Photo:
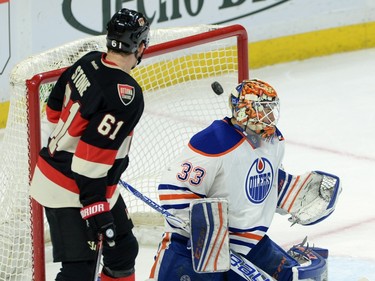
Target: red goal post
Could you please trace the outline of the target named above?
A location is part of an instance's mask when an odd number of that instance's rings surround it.
[[[210,84],[217,80],[223,84],[225,90],[230,90],[236,83],[248,78],[248,39],[246,30],[241,25],[223,26],[201,26],[176,29],[155,30],[151,32],[151,43],[145,54],[141,65],[134,69],[132,74],[143,88],[145,96],[145,112],[136,130],[134,141],[132,145],[130,166],[126,172],[125,179],[153,200],[157,200],[156,190],[161,170],[178,151],[194,132],[218,118],[224,117],[228,111],[226,107],[227,95],[216,96],[210,88]],[[17,84],[23,81],[26,86],[24,96],[11,100],[7,129],[4,135],[4,142],[12,142],[12,138],[7,139],[6,135],[17,134],[19,123],[26,123],[27,152],[28,156],[28,170],[27,183],[29,183],[33,172],[41,145],[43,105],[52,86],[65,69],[81,56],[91,50],[105,51],[105,41],[103,36],[90,40],[82,40],[59,47],[59,59],[54,51],[49,51],[38,56],[44,56],[42,60],[37,57],[32,57],[24,64],[37,63],[42,65],[48,60],[48,65],[45,70],[27,73],[31,79],[25,79],[18,74],[25,65],[18,65],[12,73],[11,82],[16,93],[24,90],[17,89]],[[43,214],[43,208],[32,199],[29,206],[30,230],[30,246],[25,251],[31,250],[32,265],[25,261],[19,261],[24,266],[31,266],[31,272],[19,272],[15,280],[32,280],[45,281],[45,240],[44,233],[46,226]],[[141,202],[127,194],[122,194],[130,197],[125,199],[136,224],[153,223],[155,214]],[[1,264],[4,253],[0,252],[0,281],[18,271]],[[18,116],[17,111],[21,104],[25,104],[25,116]],[[0,222],[0,238],[2,228]],[[148,174],[141,169],[147,170]]]

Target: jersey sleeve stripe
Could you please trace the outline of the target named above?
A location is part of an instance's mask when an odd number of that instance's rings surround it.
[[[99,148],[89,144],[81,140],[78,144],[76,149],[75,156],[76,156],[81,159],[90,162],[94,162],[98,164],[101,164],[112,165],[115,159],[117,154],[117,150],[114,150]]]
[[[59,120],[61,111],[57,111],[52,109],[48,106],[46,106],[46,112],[47,120],[52,123],[57,124]]]
[[[158,186],[159,194],[160,192],[159,198],[161,194],[162,195],[167,195],[169,194],[169,190],[172,190],[173,192],[172,193],[176,194],[174,191],[176,191],[180,194],[194,194],[199,197],[197,198],[202,198],[207,197],[203,194],[200,194],[196,192],[191,191],[190,189],[186,187],[182,187],[174,185],[168,184],[161,184]]]
[[[105,164],[94,162],[88,161],[85,159],[80,158],[76,156],[73,156],[71,168],[73,172],[77,173],[86,177],[96,179],[94,178],[99,178],[106,177],[109,169],[111,168],[111,164]]]
[[[47,160],[46,162],[42,157],[39,157],[38,161],[37,166],[41,173],[49,180],[55,184],[67,190],[76,194],[79,194],[79,188],[74,179],[68,177],[48,164]],[[106,198],[108,199],[112,198],[113,194],[114,194],[117,187],[117,184],[109,186],[108,186],[106,190]]]
[[[39,157],[37,164],[38,167],[45,177],[56,184],[74,193],[79,194],[79,189],[74,179],[68,177],[48,164],[42,157]]]
[[[253,232],[257,231],[264,232],[264,233],[268,231],[268,227],[262,226],[258,226],[256,227],[255,227],[247,229],[242,229],[231,227],[229,227],[229,231],[232,233],[240,233],[249,232]]]
[[[242,237],[248,239],[260,241],[264,235],[259,235],[252,233],[230,233],[231,236],[235,236]]]
[[[172,200],[185,199],[198,199],[202,197],[195,194],[166,194],[164,195],[160,195],[159,197],[160,201]]]
[[[286,180],[285,177],[285,172],[279,169],[279,189],[281,189],[281,193],[278,200],[277,206],[281,206],[282,203],[284,199],[290,184],[291,184],[292,179],[292,175],[288,175]],[[281,181],[280,178],[280,177],[282,177]],[[284,182],[285,181],[287,182]]]
[[[106,192],[106,197],[107,199],[112,198],[115,191],[117,187],[117,184],[110,186],[107,187]]]
[[[230,242],[231,246],[234,250],[243,254],[247,254],[263,237],[266,233],[260,233],[256,234],[252,233],[229,233]]]
[[[184,209],[189,208],[190,204],[191,203],[186,203],[184,204],[162,204],[162,207],[167,210],[176,209]]]
[[[77,113],[68,129],[69,134],[74,137],[78,137],[82,135],[83,132],[86,128],[89,121],[83,118],[82,118],[80,114],[78,114]]]
[[[116,159],[120,159],[124,158],[128,155],[130,148],[132,140],[132,132],[131,135],[128,135],[123,142],[118,151],[116,155]]]
[[[247,242],[241,240],[235,239],[233,239],[230,235],[230,239],[229,240],[231,245],[235,245],[244,246],[248,248],[248,250],[249,250],[255,246],[259,241],[259,240],[254,241],[253,243],[249,241],[251,241],[252,240],[246,241]],[[231,247],[232,249],[232,246]]]
[[[176,190],[185,191],[189,191],[191,190],[185,187],[183,187],[167,184],[161,184],[158,186],[158,190]]]

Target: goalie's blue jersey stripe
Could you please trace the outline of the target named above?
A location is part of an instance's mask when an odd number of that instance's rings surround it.
[[[230,238],[229,240],[230,244],[233,244],[247,247],[252,249],[256,244],[252,243],[247,243],[243,241],[232,239]]]
[[[239,131],[233,130],[233,126],[232,126],[228,117],[227,117],[222,120],[217,120],[212,123],[209,127],[193,136],[189,142],[189,146],[194,150],[210,156],[219,156],[228,152],[242,141],[243,141],[244,137]]]
[[[171,204],[167,205],[163,204],[161,205],[164,209],[168,210],[173,209],[182,209],[189,208],[190,203],[186,203],[188,204]]]
[[[292,175],[288,175],[287,179],[285,179],[285,177],[286,173],[283,170],[279,169],[278,172],[278,185],[279,191],[284,185],[287,187],[289,186],[293,177]],[[286,191],[287,193],[288,188],[284,188],[283,192],[279,196],[278,202],[278,206],[281,206],[281,202],[283,201]],[[283,179],[287,182],[285,183],[280,182],[281,178],[282,179]]]
[[[263,226],[260,226],[256,227],[248,229],[242,229],[230,227],[227,229],[231,232],[236,233],[253,232],[257,231],[266,232],[268,231],[268,227]]]
[[[177,190],[182,191],[186,191],[189,193],[194,194],[201,198],[206,198],[206,195],[205,195],[191,191],[191,189],[184,187],[168,184],[161,184],[158,186],[158,190],[164,190],[162,191],[171,190],[175,191]],[[165,193],[160,193],[159,191],[159,196],[162,195],[168,195]],[[172,194],[175,195],[177,194],[173,192]]]
[[[161,184],[158,186],[158,190],[176,190],[187,191],[191,192],[192,191],[188,188],[174,185],[168,184]],[[200,196],[202,196],[201,194]]]

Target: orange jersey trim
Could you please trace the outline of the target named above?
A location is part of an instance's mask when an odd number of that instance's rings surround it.
[[[233,235],[246,238],[255,240],[260,241],[263,237],[263,236],[251,233],[231,233],[229,234]]]
[[[221,153],[215,154],[209,154],[195,148],[189,143],[188,145],[190,149],[199,154],[210,157],[217,157],[222,156],[229,153],[234,150],[242,144],[245,140],[245,138],[243,138],[235,145],[229,149]]]
[[[187,199],[200,199],[201,197],[195,194],[168,194],[166,195],[159,195],[159,199],[162,201],[170,200]]]

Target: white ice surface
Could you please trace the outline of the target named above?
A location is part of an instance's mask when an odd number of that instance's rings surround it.
[[[290,174],[301,174],[308,170],[320,170],[339,175],[342,181],[343,190],[335,212],[328,219],[317,225],[305,227],[296,225],[291,227],[286,217],[275,215],[274,223],[269,231],[270,237],[285,248],[301,241],[306,235],[311,245],[329,248],[329,281],[352,281],[365,277],[371,281],[375,281],[375,185],[372,180],[375,175],[375,151],[373,143],[375,136],[375,48],[271,66],[250,71],[250,76],[265,80],[275,87],[281,99],[281,116],[279,127],[286,140],[286,154],[284,160],[284,167]],[[157,245],[155,240],[155,245],[149,246],[141,245],[136,267],[136,281],[147,280]],[[47,280],[53,280],[60,265],[47,262]],[[51,250],[47,247],[46,260],[51,261]]]

